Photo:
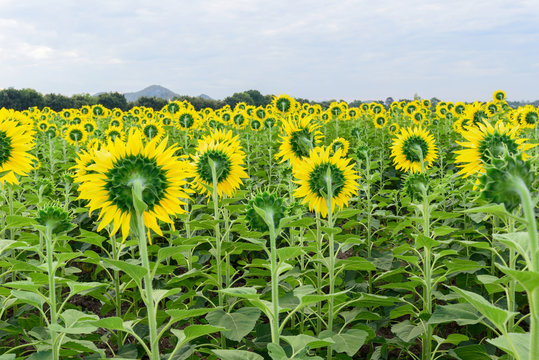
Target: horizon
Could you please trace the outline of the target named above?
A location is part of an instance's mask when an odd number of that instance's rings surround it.
[[[296,2],[276,1],[269,4],[251,0],[190,2],[163,1],[156,4],[144,0],[75,4],[67,0],[53,2],[0,0],[0,88],[31,88],[39,92],[67,95],[112,92],[126,93],[139,91],[149,84],[158,84],[179,94],[207,94],[214,99],[221,99],[246,89],[257,89],[263,94],[282,94],[319,101],[399,98],[437,98],[448,101],[488,101],[496,89],[505,90],[510,101],[532,101],[539,98],[533,79],[539,79],[539,26],[539,2],[524,0],[510,2],[481,0],[472,2],[457,0],[450,3],[440,0],[426,2],[418,0],[403,3],[391,0],[376,4],[366,1],[345,0],[334,3],[301,0]]]

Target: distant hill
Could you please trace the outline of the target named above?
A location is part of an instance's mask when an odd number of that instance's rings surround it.
[[[132,92],[124,93],[124,96],[128,102],[132,102],[136,101],[139,97],[155,97],[164,99],[168,100],[173,98],[179,96],[179,95],[172,91],[166,88],[159,85],[153,85],[141,90],[136,92]]]
[[[197,97],[207,100],[215,100],[209,96],[205,94],[201,94]]]

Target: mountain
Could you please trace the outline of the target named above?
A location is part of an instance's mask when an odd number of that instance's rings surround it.
[[[135,92],[124,93],[125,98],[128,102],[132,102],[136,101],[139,97],[155,97],[164,99],[168,100],[173,98],[179,96],[179,95],[168,89],[159,85],[152,85],[142,90]]]
[[[197,97],[207,100],[212,100],[214,99],[209,96],[205,94],[201,94]]]

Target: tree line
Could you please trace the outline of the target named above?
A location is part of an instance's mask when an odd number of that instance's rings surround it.
[[[20,111],[33,107],[42,108],[47,107],[55,111],[59,111],[70,108],[80,108],[86,105],[90,106],[98,104],[102,105],[110,109],[117,108],[125,111],[137,106],[143,106],[159,110],[168,104],[168,100],[156,97],[141,97],[132,102],[128,102],[123,94],[116,92],[103,93],[93,96],[89,94],[77,94],[70,96],[52,93],[44,95],[33,89],[19,89],[9,88],[0,90],[0,108],[14,109]],[[255,106],[265,106],[271,103],[273,96],[261,94],[258,90],[246,90],[248,91],[238,92],[221,100],[183,95],[172,99],[181,101],[186,100],[192,104],[196,110],[207,108],[218,109],[228,104],[232,109],[240,102]],[[317,102],[306,99],[298,98],[299,103],[319,104],[327,108],[333,100]]]

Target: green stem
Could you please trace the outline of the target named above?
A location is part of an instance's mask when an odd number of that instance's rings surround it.
[[[115,293],[115,306],[116,316],[122,318],[121,305],[120,279],[119,272],[118,270],[114,270],[113,272],[114,280],[113,278]],[[114,235],[112,238],[112,243],[113,259],[119,260],[119,254],[117,246],[116,236]],[[118,332],[117,337],[117,345],[119,350],[123,346],[124,336],[123,332]]]
[[[148,253],[146,234],[143,216],[145,205],[143,202],[143,184],[141,180],[134,180],[132,189],[133,201],[135,205],[135,218],[139,243],[139,251],[142,262],[142,266],[147,270],[144,276],[144,293],[142,297],[147,308],[148,322],[150,337],[150,360],[160,360],[157,332],[156,309],[152,294],[153,294],[153,290],[151,272]]]
[[[53,252],[52,227],[47,224],[46,229],[45,238],[46,244],[48,276],[49,292],[49,305],[50,325],[57,325],[56,297],[55,288],[55,274],[53,260]],[[57,335],[55,330],[50,330],[51,341],[52,351],[52,360],[59,360],[59,348],[57,348]]]
[[[529,189],[520,177],[516,177],[513,182],[518,193],[521,199],[523,211],[526,219],[529,238],[530,259],[529,270],[533,272],[539,271],[539,257],[537,253],[538,247],[538,242],[537,226],[532,198]],[[530,348],[529,359],[532,360],[539,359],[539,288],[536,287],[533,291],[528,292],[529,305],[530,311]]]
[[[274,224],[270,224],[269,228],[270,232],[270,240],[271,274],[272,298],[272,304],[273,308],[272,312],[273,318],[271,322],[271,327],[272,343],[279,344],[280,333],[279,328],[279,277],[277,259],[276,233]]]
[[[322,239],[320,219],[320,213],[316,210],[316,238],[317,256],[322,257],[323,259],[322,248]],[[322,264],[318,261],[315,263],[317,276],[316,275],[317,289],[317,295],[323,295],[322,286],[323,286],[322,277]],[[321,318],[317,316],[316,329],[317,330],[316,334],[320,334],[322,327]],[[317,302],[317,313],[322,315],[322,306],[321,302]]]
[[[432,260],[431,249],[425,246],[423,255],[424,257],[424,264],[423,266],[424,278],[423,300],[424,304],[423,309],[428,315],[432,314]],[[423,338],[423,343],[422,360],[431,360],[433,327],[431,324],[426,324],[425,331]],[[426,189],[423,189],[423,204],[422,208],[423,216],[423,235],[426,237],[430,237],[430,206]]]
[[[331,230],[328,237],[329,247],[328,269],[329,285],[329,293],[330,298],[328,300],[328,322],[327,329],[333,332],[334,312],[334,299],[333,295],[335,291],[335,260],[334,236]],[[332,183],[331,168],[328,166],[327,175],[327,190],[328,226],[333,231],[334,226],[332,203],[333,193]],[[328,360],[332,360],[332,347],[329,345],[327,356]]]

